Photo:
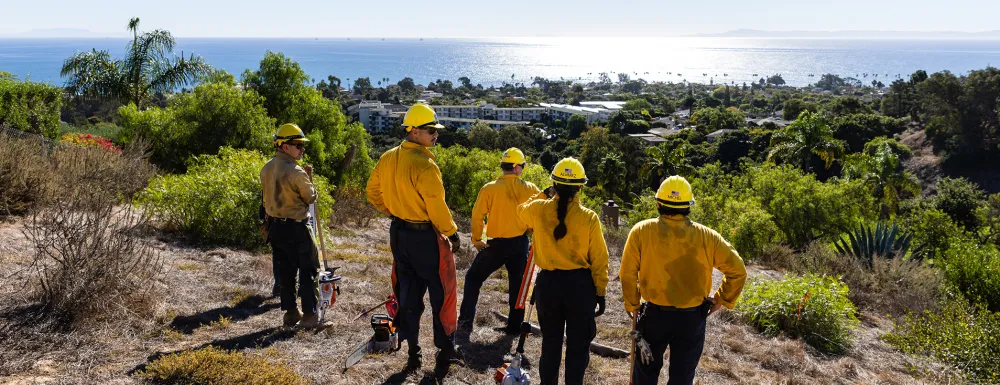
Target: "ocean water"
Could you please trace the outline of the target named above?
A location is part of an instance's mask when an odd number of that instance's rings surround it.
[[[597,80],[599,72],[609,72],[615,81],[619,72],[650,81],[734,83],[752,82],[767,74],[781,74],[790,85],[803,86],[814,82],[824,73],[855,77],[867,84],[876,79],[888,84],[898,76],[904,77],[920,68],[932,72],[946,70],[958,74],[1000,63],[1000,40],[858,40],[810,39],[677,38],[528,38],[506,39],[350,39],[346,38],[292,39],[178,38],[175,53],[199,54],[215,67],[224,69],[237,76],[249,68],[256,68],[267,50],[282,52],[298,62],[316,82],[333,74],[344,80],[344,87],[359,77],[370,77],[374,86],[383,77],[392,83],[409,76],[421,85],[439,79],[456,80],[463,75],[484,86],[512,83],[530,83],[534,76],[579,81]],[[120,57],[129,41],[109,38],[105,39],[0,39],[0,71],[10,72],[22,79],[62,84],[59,72],[63,60],[76,52],[95,48],[109,50],[113,57]]]

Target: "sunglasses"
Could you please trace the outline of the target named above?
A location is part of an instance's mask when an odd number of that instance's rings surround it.
[[[421,126],[415,127],[415,128],[427,131],[429,135],[433,135],[437,133],[438,129],[438,128],[434,127],[432,127],[438,123],[436,122],[432,122]]]
[[[301,143],[288,143],[288,145],[296,148],[301,151],[303,151],[305,148],[305,144]]]

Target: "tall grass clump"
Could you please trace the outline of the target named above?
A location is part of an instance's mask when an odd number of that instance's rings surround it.
[[[227,351],[210,346],[205,348],[167,355],[159,358],[151,363],[136,376],[158,385],[201,385],[224,384],[267,385],[304,385],[310,383],[307,379],[298,374],[287,364],[273,362],[265,358],[234,351]]]
[[[747,323],[766,335],[774,336],[782,333],[794,338],[800,338],[819,351],[828,354],[842,354],[848,351],[852,345],[851,332],[860,324],[855,315],[855,308],[847,296],[849,287],[835,278],[812,275],[799,276],[789,275],[783,280],[754,279],[749,282],[736,306],[736,310]]]
[[[52,171],[53,189],[30,214],[26,221],[25,234],[35,247],[31,265],[34,269],[35,296],[44,312],[61,323],[73,327],[112,321],[148,319],[154,310],[155,298],[151,292],[152,284],[162,272],[162,259],[141,239],[147,218],[144,211],[129,204],[129,197],[143,188],[155,171],[145,158],[143,147],[130,146],[122,153],[101,148],[66,146],[57,148],[48,164]]]
[[[153,214],[155,221],[170,231],[176,231],[193,240],[204,244],[227,245],[251,248],[262,243],[256,223],[262,201],[260,179],[260,171],[269,158],[253,150],[221,148],[218,155],[201,155],[192,159],[185,174],[160,176],[153,179],[146,190],[139,195],[138,202],[149,208]],[[328,219],[332,211],[333,198],[329,195],[330,187],[325,178],[315,175],[313,181],[319,195],[318,216]]]

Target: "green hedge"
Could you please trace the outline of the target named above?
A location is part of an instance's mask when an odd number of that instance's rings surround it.
[[[736,306],[736,310],[746,322],[766,335],[776,335],[782,332],[791,337],[801,338],[807,343],[823,353],[842,354],[849,350],[852,345],[852,332],[859,323],[855,315],[855,307],[847,297],[848,289],[847,285],[832,277],[821,277],[813,275],[799,276],[790,275],[779,281],[760,279],[753,279],[748,282],[741,297]]]
[[[450,209],[466,216],[470,215],[480,189],[487,183],[501,176],[500,162],[502,155],[502,150],[488,151],[475,148],[466,148],[459,145],[455,145],[447,148],[435,146],[432,150],[436,157],[435,161],[441,170],[447,203]],[[534,183],[540,188],[544,188],[551,184],[548,178],[550,173],[543,169],[541,165],[534,163],[530,161],[521,176],[525,180]]]
[[[42,83],[24,82],[0,77],[0,126],[6,125],[14,129],[43,135],[48,138],[54,139],[60,135],[60,120],[61,96],[62,90],[58,87]]]
[[[170,230],[177,231],[201,243],[247,247],[253,247],[262,243],[256,224],[261,201],[260,170],[269,158],[255,151],[234,149],[225,147],[220,150],[219,155],[201,155],[190,161],[187,174],[158,176],[151,181],[149,186],[138,198],[140,203],[146,204],[151,208],[156,220]],[[332,212],[333,199],[329,194],[330,187],[326,179],[318,175],[313,178],[319,196],[318,211],[321,218],[328,218]]]

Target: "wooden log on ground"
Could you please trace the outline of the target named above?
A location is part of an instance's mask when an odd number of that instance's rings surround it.
[[[624,350],[591,341],[590,346],[590,351],[593,353],[603,357],[614,358],[628,358],[629,352]],[[497,311],[491,311],[497,318],[503,322],[507,322],[509,317]],[[539,327],[533,324],[529,323],[532,334],[541,335],[541,331]]]

